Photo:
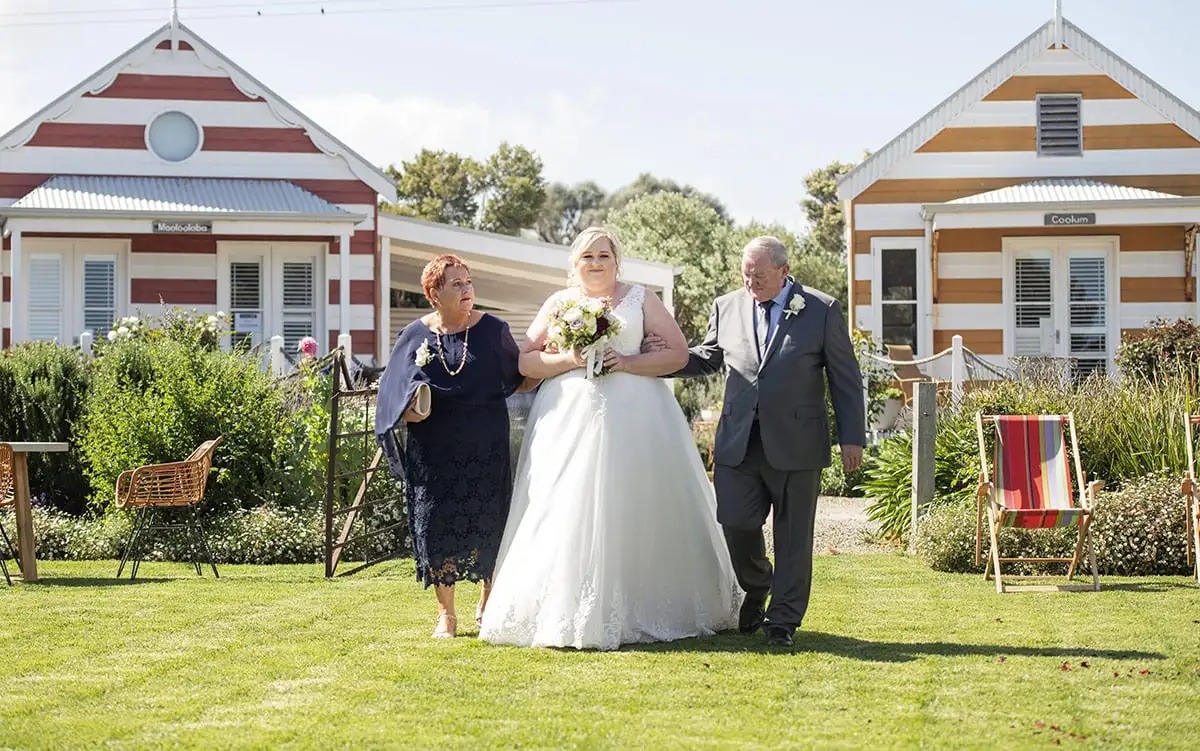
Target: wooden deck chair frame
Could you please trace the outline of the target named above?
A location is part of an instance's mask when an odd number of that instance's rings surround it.
[[[0,509],[11,507],[14,502],[14,456],[11,446],[6,443],[0,443]],[[2,522],[0,522],[0,541],[4,545],[0,550],[0,569],[9,587],[13,584],[7,564],[6,558],[10,556],[15,560],[19,570],[21,565],[20,558]]]
[[[1197,584],[1200,585],[1200,500],[1198,494],[1194,448],[1194,425],[1200,424],[1200,415],[1184,413],[1184,425],[1186,441],[1187,469],[1181,488],[1186,501],[1187,560],[1193,571]]]
[[[1042,417],[1057,417],[1064,432],[1063,441],[1066,450],[1066,432],[1070,437],[1070,457],[1073,464],[1078,500],[1078,518],[1075,524],[1079,534],[1071,557],[1006,557],[1001,555],[998,536],[1012,510],[1005,507],[997,499],[996,488],[991,478],[987,453],[984,424],[985,419],[995,425],[996,416],[977,413],[976,423],[980,454],[981,470],[977,498],[976,563],[983,563],[983,520],[985,508],[987,513],[990,551],[985,569],[985,579],[990,580],[994,577],[997,592],[1028,591],[1099,591],[1100,585],[1090,528],[1096,492],[1104,486],[1103,481],[1097,480],[1085,484],[1078,446],[1078,439],[1073,414]],[[1005,584],[1001,568],[1003,563],[1068,563],[1067,582],[1074,580],[1085,552],[1092,577],[1092,584]],[[1009,576],[1016,579],[1033,580],[1056,579],[1060,576]]]

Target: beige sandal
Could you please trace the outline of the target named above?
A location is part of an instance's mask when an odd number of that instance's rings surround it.
[[[432,638],[456,638],[457,622],[456,616],[443,613],[439,615],[437,622],[437,626],[432,634]]]

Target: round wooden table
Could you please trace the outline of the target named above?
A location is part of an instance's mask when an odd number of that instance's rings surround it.
[[[16,519],[17,545],[22,577],[26,581],[37,581],[36,554],[29,490],[27,455],[33,453],[65,452],[69,450],[69,444],[65,442],[6,442],[13,450],[14,508]]]

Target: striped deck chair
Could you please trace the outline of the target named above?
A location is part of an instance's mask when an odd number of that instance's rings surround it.
[[[1187,468],[1181,489],[1186,499],[1187,505],[1186,515],[1188,564],[1194,567],[1194,573],[1198,584],[1200,584],[1200,496],[1200,490],[1197,486],[1194,447],[1194,426],[1200,424],[1200,416],[1184,413],[1184,423],[1186,440]]]
[[[1095,494],[1103,485],[1102,480],[1084,484],[1073,414],[1032,416],[977,414],[977,430],[980,450],[981,472],[977,498],[976,562],[983,561],[983,515],[986,507],[991,547],[984,578],[991,579],[994,571],[997,592],[1020,590],[1099,590],[1099,578],[1089,531]],[[1073,556],[1057,558],[1005,557],[1000,554],[998,535],[1002,528],[1046,529],[1075,526],[1078,534]],[[1085,545],[1093,582],[1089,585],[1005,585],[1000,564],[1015,562],[1038,563],[1069,562],[1067,581],[1072,581],[1080,564]],[[989,475],[985,435],[985,421],[994,428],[993,479]],[[1078,504],[1072,486],[1071,458],[1078,489]],[[1071,438],[1070,460],[1065,433],[1069,430]]]

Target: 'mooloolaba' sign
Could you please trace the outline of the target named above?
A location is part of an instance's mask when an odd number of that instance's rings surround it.
[[[155,220],[152,224],[154,233],[193,234],[207,234],[212,232],[212,222],[180,221],[165,221]]]
[[[1071,226],[1092,225],[1096,224],[1096,213],[1046,213],[1044,216],[1044,224],[1047,226]]]

